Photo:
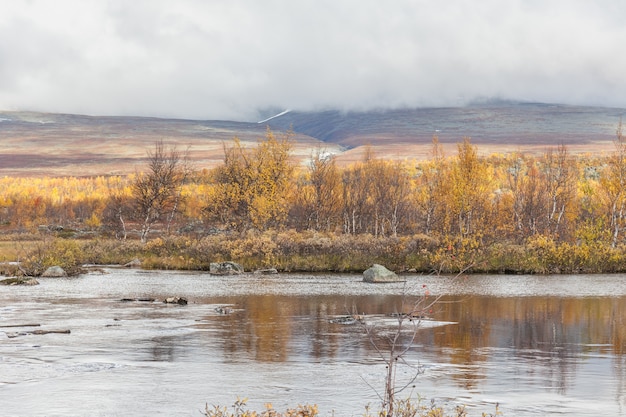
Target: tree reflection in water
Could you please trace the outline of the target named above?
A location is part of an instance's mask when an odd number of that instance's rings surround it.
[[[539,381],[559,393],[566,392],[576,376],[579,359],[591,353],[598,354],[609,353],[615,356],[616,379],[623,387],[625,379],[626,298],[595,298],[456,296],[447,296],[439,302],[432,314],[432,319],[457,324],[421,329],[417,337],[416,346],[411,353],[417,360],[425,351],[439,363],[449,363],[457,367],[454,377],[463,389],[473,389],[488,376],[484,364],[496,358],[500,364],[509,361],[524,364],[524,377]],[[360,327],[331,323],[331,317],[349,314],[354,311],[368,315],[393,313],[400,300],[400,296],[378,295],[349,297],[343,296],[297,296],[247,295],[243,297],[222,300],[237,304],[237,312],[218,318],[222,320],[223,354],[225,359],[235,361],[245,357],[249,360],[264,362],[286,362],[290,361],[321,362],[336,360],[361,360],[378,356]]]

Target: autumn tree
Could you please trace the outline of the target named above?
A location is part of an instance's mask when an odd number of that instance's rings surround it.
[[[453,233],[460,237],[465,237],[483,233],[486,221],[490,213],[490,204],[489,197],[491,192],[490,183],[491,176],[487,165],[484,160],[478,157],[477,148],[471,144],[469,138],[464,138],[463,142],[457,146],[458,154],[452,166],[450,180],[452,184],[449,207],[453,214]]]
[[[507,175],[509,189],[512,195],[512,216],[517,238],[521,240],[529,236],[540,233],[544,228],[543,222],[545,218],[543,214],[547,205],[546,194],[544,193],[543,180],[535,158],[523,158],[521,157],[516,159],[508,169],[508,177]]]
[[[578,204],[577,192],[578,178],[578,170],[574,160],[569,154],[565,146],[561,144],[558,148],[549,148],[541,158],[517,158],[508,168],[508,186],[513,198],[512,203],[513,223],[519,239],[523,239],[530,236],[540,234],[557,239],[566,240],[574,233]]]
[[[291,132],[286,133],[280,140],[268,127],[264,141],[260,140],[254,149],[246,149],[236,137],[230,147],[224,146],[224,163],[213,171],[214,187],[205,210],[207,220],[219,222],[227,227],[242,231],[252,227],[261,230],[281,227],[285,222],[288,211],[289,191],[292,185],[293,166],[290,160],[291,142]]]
[[[341,176],[334,156],[325,151],[318,149],[312,157],[307,170],[301,178],[294,207],[295,214],[300,220],[299,224],[301,228],[320,231],[332,231],[341,222],[342,192]]]
[[[622,234],[626,226],[626,138],[623,133],[621,118],[616,133],[616,139],[614,140],[615,150],[609,158],[600,178],[600,191],[605,207],[611,234],[611,246],[615,248],[622,239]]]
[[[565,145],[561,144],[555,149],[549,149],[544,156],[544,165],[545,195],[547,199],[546,226],[545,234],[549,235],[556,238],[563,237],[567,237],[571,231],[567,229],[568,225],[568,220],[575,216],[576,206],[577,183],[578,175],[575,161],[570,157]]]
[[[363,233],[368,231],[369,219],[371,215],[371,188],[372,176],[368,174],[367,164],[373,159],[372,150],[368,148],[362,161],[356,163],[344,169],[342,174],[343,226],[344,233],[351,234],[356,234]]]
[[[107,187],[109,194],[102,215],[102,223],[104,230],[115,235],[115,237],[124,240],[128,237],[128,229],[127,225],[133,214],[133,209],[132,192],[128,182],[122,181],[119,177],[107,178]],[[131,185],[134,181],[134,178],[131,178]]]
[[[352,234],[369,233],[378,236],[397,235],[403,223],[407,223],[409,200],[411,190],[409,174],[402,163],[382,160],[374,157],[370,149],[367,149],[363,160],[352,165],[343,170],[342,177],[342,193],[344,232]]]
[[[431,159],[420,164],[415,186],[415,190],[413,194],[414,206],[417,212],[416,216],[418,224],[420,225],[419,230],[428,235],[435,233],[444,234],[449,230],[450,220],[450,212],[448,209],[448,195],[450,194],[451,186],[449,167],[439,140],[437,136],[433,136],[432,143]]]
[[[374,218],[373,230],[375,236],[383,236],[390,235],[397,236],[400,226],[407,216],[407,211],[409,202],[408,199],[410,191],[410,183],[409,175],[400,162],[385,161],[377,159],[369,161],[366,165],[367,172],[371,177],[372,210]]]
[[[191,173],[186,153],[181,153],[174,147],[166,148],[162,140],[156,143],[153,151],[148,151],[148,163],[147,172],[138,174],[131,185],[134,211],[134,216],[141,224],[140,237],[142,242],[146,242],[148,235],[155,224],[161,222],[168,228],[175,215],[180,209],[182,193],[182,187],[187,177]]]

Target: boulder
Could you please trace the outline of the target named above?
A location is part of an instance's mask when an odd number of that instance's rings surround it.
[[[167,297],[163,302],[167,304],[171,304],[186,305],[188,304],[188,300],[186,298],[182,297]]]
[[[11,277],[13,278],[9,278],[1,280],[0,281],[0,285],[9,285],[7,286],[21,285],[28,286],[39,285],[39,283],[36,279],[29,277]]]
[[[209,273],[213,275],[236,275],[244,273],[244,269],[240,264],[230,261],[218,263],[210,263]]]
[[[141,262],[139,259],[135,258],[135,259],[125,264],[124,263],[124,267],[131,268],[137,268],[141,267]]]
[[[363,281],[370,283],[380,283],[399,282],[404,280],[399,278],[395,272],[389,270],[385,267],[381,265],[377,264],[373,264],[371,267],[363,272]]]
[[[259,275],[267,275],[278,274],[278,272],[276,268],[266,268],[264,269],[259,269],[254,271],[254,274]]]
[[[221,307],[217,307],[213,310],[219,314],[229,314],[232,312],[232,308],[225,306],[219,306]]]
[[[51,266],[40,276],[45,277],[66,277],[68,276],[65,270],[59,266]]]

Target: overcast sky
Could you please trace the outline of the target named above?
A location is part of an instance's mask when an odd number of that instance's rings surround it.
[[[98,115],[131,115],[210,119],[255,120],[258,109],[270,108],[304,110],[331,108],[345,109],[461,105],[475,99],[506,99],[626,107],[626,0],[617,0],[261,0],[0,0],[0,109],[79,113]]]

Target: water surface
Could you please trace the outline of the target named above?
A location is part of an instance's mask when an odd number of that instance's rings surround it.
[[[447,407],[465,403],[471,416],[494,411],[497,402],[506,416],[597,415],[626,416],[626,278],[620,275],[424,277],[408,275],[406,284],[373,285],[362,283],[359,275],[318,275],[296,274],[270,276],[216,277],[199,273],[108,269],[105,274],[93,273],[71,279],[42,279],[37,287],[0,287],[0,326],[36,323],[44,330],[71,330],[71,334],[20,335],[36,328],[0,328],[0,403],[3,416],[137,416],[156,415],[199,416],[206,403],[229,405],[239,396],[248,397],[255,409],[270,401],[279,410],[301,403],[318,403],[322,415],[361,416],[366,404],[378,405],[376,390],[383,389],[385,366],[362,326],[335,324],[333,319],[356,311],[376,326],[376,336],[393,332],[396,320],[389,315],[418,300],[427,291],[441,297],[428,313],[415,339],[403,338],[411,346],[405,358],[412,367],[399,367],[399,380],[409,380],[420,369],[413,392]],[[190,300],[187,306],[163,304],[163,298],[180,295]],[[121,298],[154,298],[155,302],[121,302]]]

